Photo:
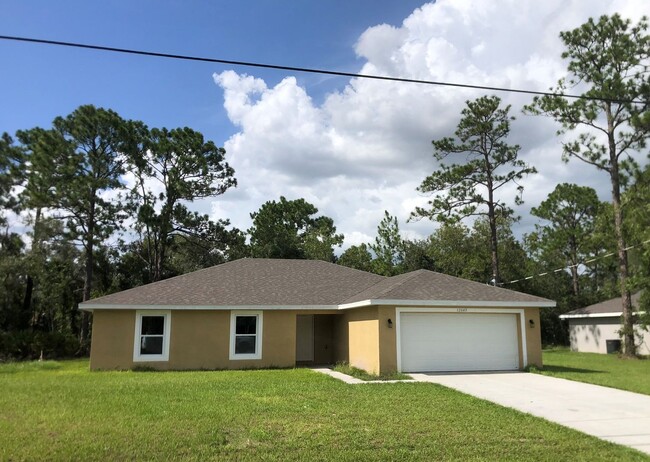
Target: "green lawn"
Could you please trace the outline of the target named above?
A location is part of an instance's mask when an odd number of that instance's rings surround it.
[[[650,359],[622,359],[615,355],[610,355],[590,353],[578,353],[563,349],[543,350],[543,357],[544,369],[536,372],[546,375],[611,387],[650,395]]]
[[[648,460],[641,453],[593,438],[548,422],[431,384],[413,383],[349,385],[306,369],[202,372],[89,372],[87,360],[0,366],[0,460],[277,460],[281,461],[332,460],[607,460]]]

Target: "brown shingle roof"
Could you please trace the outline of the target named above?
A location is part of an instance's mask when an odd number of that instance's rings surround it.
[[[206,306],[332,306],[368,300],[406,300],[475,301],[479,302],[538,303],[542,306],[552,303],[545,299],[425,270],[420,270],[390,278],[322,261],[311,260],[257,259],[242,259],[97,298],[83,303],[82,308],[117,306]]]
[[[419,270],[386,279],[351,297],[343,303],[351,303],[364,300],[375,299],[398,300],[426,300],[459,301],[514,302],[534,303],[539,302],[545,304],[551,301],[543,298],[447,275],[426,270]]]
[[[618,297],[585,307],[581,308],[566,313],[563,315],[586,315],[591,314],[614,313],[618,315],[622,314],[622,297]],[[633,308],[635,310],[638,309],[641,291],[631,295]]]

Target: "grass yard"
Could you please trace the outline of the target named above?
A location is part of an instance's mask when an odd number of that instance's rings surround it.
[[[611,387],[644,394],[650,395],[650,359],[622,359],[615,355],[572,352],[566,349],[543,350],[544,370],[536,372],[546,375]]]
[[[354,367],[347,363],[337,363],[333,368],[333,370],[353,377],[365,381],[377,381],[400,380],[413,380],[410,376],[406,374],[395,372],[390,374],[378,375],[371,374],[364,370]]]
[[[278,460],[409,460],[647,460],[646,456],[633,450],[602,441],[548,422],[431,384],[414,383],[347,385],[332,378],[306,369],[203,372],[88,372],[88,361],[72,361],[0,365],[0,459],[5,460]]]

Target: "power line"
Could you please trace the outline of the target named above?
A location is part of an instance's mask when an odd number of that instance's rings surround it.
[[[523,281],[530,280],[536,277],[540,277],[564,271],[571,268],[576,268],[580,266],[585,266],[588,264],[617,254],[617,251],[611,252],[586,260],[583,262],[572,265],[570,265],[541,273],[518,279],[506,282],[500,283],[503,285],[511,284]],[[650,243],[650,239],[635,245],[629,246],[623,249],[626,251],[639,247],[643,246]]]
[[[69,47],[154,57],[224,64],[236,66],[250,67],[327,75],[398,82],[485,90],[503,92],[526,94],[541,96],[556,96],[574,99],[581,99],[617,103],[646,104],[642,101],[634,100],[623,100],[568,94],[488,86],[405,78],[345,72],[322,69],[300,67],[232,60],[175,54],[104,46],[24,37],[0,35],[1,40],[13,41]]]

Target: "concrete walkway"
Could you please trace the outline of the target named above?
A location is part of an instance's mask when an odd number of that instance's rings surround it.
[[[514,373],[427,374],[421,373],[409,374],[418,381],[436,383],[489,401],[543,418],[617,444],[625,445],[646,453],[650,455],[650,396],[594,385],[528,373]]]

